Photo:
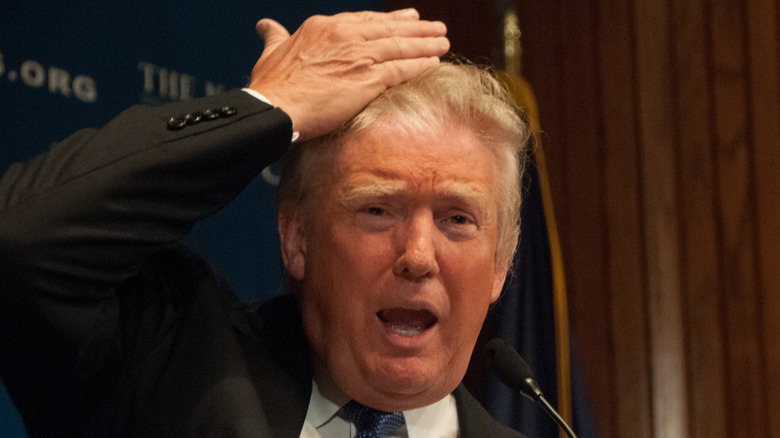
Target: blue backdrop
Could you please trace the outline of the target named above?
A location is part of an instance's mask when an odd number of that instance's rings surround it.
[[[136,103],[155,103],[204,95],[244,85],[262,49],[262,40],[255,35],[254,24],[262,17],[274,18],[293,32],[307,16],[365,9],[382,10],[382,0],[288,0],[283,2],[266,0],[215,2],[211,1],[163,2],[152,0],[137,0],[133,2],[107,2],[100,0],[61,2],[35,0],[13,1],[0,4],[0,171],[4,171],[11,163],[28,159],[80,128],[101,126],[124,109]],[[227,277],[242,298],[261,298],[278,291],[280,265],[271,186],[259,177],[237,200],[217,216],[199,225],[191,237],[191,243]],[[0,384],[0,437],[11,438],[26,436],[20,419]]]

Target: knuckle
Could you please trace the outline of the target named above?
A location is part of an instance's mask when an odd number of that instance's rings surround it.
[[[395,52],[396,57],[397,56],[402,56],[402,55],[404,51],[403,49],[405,45],[404,43],[406,41],[400,37],[396,36],[390,38],[390,41]]]
[[[399,31],[399,27],[396,23],[395,21],[386,21],[385,20],[384,25],[389,35],[396,35]]]
[[[320,15],[313,15],[305,20],[301,25],[301,29],[315,28],[319,28],[326,27],[325,21],[326,23],[327,17]]]
[[[379,15],[375,12],[371,11],[362,11],[357,13],[359,18],[363,20],[364,21],[369,21],[377,19]]]
[[[343,40],[347,40],[354,36],[354,32],[352,31],[352,27],[348,23],[338,22],[329,23],[326,30],[330,38],[335,41]]]

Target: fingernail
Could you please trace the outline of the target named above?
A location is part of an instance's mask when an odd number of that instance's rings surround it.
[[[441,50],[445,52],[449,51],[450,47],[450,42],[448,38],[442,38],[443,41],[441,41]]]

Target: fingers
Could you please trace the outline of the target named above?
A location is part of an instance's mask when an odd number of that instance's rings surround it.
[[[418,20],[420,17],[419,13],[416,9],[412,8],[408,8],[406,9],[402,9],[389,12],[388,14],[394,18],[399,19],[405,19]]]
[[[290,37],[289,32],[280,24],[274,20],[266,18],[259,20],[256,26],[256,30],[259,36],[264,39],[266,50],[272,50],[277,46]]]
[[[417,11],[413,9],[407,9],[388,13],[384,13],[369,11],[350,13],[342,13],[331,16],[314,16],[307,20],[309,25],[321,25],[329,27],[335,24],[351,36],[357,36],[367,40],[371,40],[395,36],[402,37],[432,37],[445,36],[448,31],[444,22],[420,20]]]
[[[415,21],[395,20],[382,20],[380,21],[373,21],[356,25],[354,31],[366,40],[372,40],[394,36],[401,37],[440,37],[446,35],[447,29],[444,23],[437,21],[429,21],[419,20]]]
[[[447,53],[450,47],[450,41],[445,37],[421,38],[404,38],[391,37],[365,43],[367,46],[371,46],[370,52],[374,54],[374,61],[378,63],[382,63],[390,60],[401,59],[438,57]]]
[[[389,12],[362,11],[360,12],[347,12],[334,15],[336,17],[343,19],[359,20],[364,21],[389,19],[402,20],[419,20],[420,16],[418,11],[413,8],[408,8],[406,9],[401,9]]]
[[[426,58],[406,59],[391,61],[375,66],[375,71],[379,74],[382,85],[386,88],[392,87],[408,80],[430,67],[434,66],[440,63],[440,59],[437,55]]]

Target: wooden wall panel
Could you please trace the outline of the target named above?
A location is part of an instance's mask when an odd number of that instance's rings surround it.
[[[633,41],[632,11],[626,1],[610,0],[599,4],[597,21],[599,89],[609,91],[600,93],[599,113],[612,122],[608,124],[601,124],[601,140],[604,150],[602,160],[604,172],[605,211],[613,211],[617,213],[605,218],[605,241],[607,254],[619,253],[622,257],[611,257],[604,262],[611,309],[611,342],[613,357],[611,388],[622,395],[620,399],[606,395],[612,402],[610,421],[615,436],[630,436],[640,438],[652,437],[652,420],[651,413],[647,303],[644,286],[641,219],[642,209],[637,200],[641,199],[641,175],[636,170],[640,163],[638,149],[625,146],[636,144],[638,136],[636,112],[635,71],[632,59]]]
[[[762,334],[765,350],[765,364],[762,382],[766,399],[767,427],[773,437],[780,437],[780,354],[777,338],[780,328],[780,279],[778,272],[780,265],[780,185],[780,117],[780,57],[778,49],[778,15],[780,11],[775,0],[750,1],[747,7],[749,64],[751,129],[753,147],[752,164],[755,175],[755,186],[757,203],[758,251],[756,256],[759,261],[760,275]]]
[[[642,175],[642,199],[646,269],[645,275],[650,329],[653,425],[655,435],[666,437],[680,436],[687,432],[687,411],[685,361],[682,322],[682,297],[680,285],[679,218],[676,185],[676,148],[672,99],[672,68],[669,54],[672,38],[667,4],[663,2],[635,2],[634,7],[634,26],[636,34],[636,54],[634,58],[637,63],[636,87],[639,98],[639,148],[641,159],[639,171]]]
[[[604,170],[602,163],[603,152],[597,108],[599,100],[597,70],[593,60],[597,52],[593,23],[596,11],[593,3],[576,0],[563,0],[558,12],[559,34],[561,59],[558,84],[562,101],[561,110],[561,124],[565,127],[552,137],[552,145],[567,144],[561,170],[567,175],[564,198],[556,201],[572,207],[576,214],[565,215],[562,226],[581,237],[576,241],[567,241],[564,245],[571,261],[566,269],[581,280],[569,285],[577,291],[570,295],[569,306],[571,312],[588,315],[587,320],[575,321],[571,331],[588,334],[578,338],[574,345],[578,356],[590,362],[603,364],[601,369],[586,367],[583,372],[593,394],[591,407],[601,417],[609,418],[613,400],[602,393],[613,387],[612,374],[615,363],[609,359],[614,355],[611,339],[612,325],[610,300],[606,280],[606,228],[603,219],[605,190],[592,191],[593,187],[603,188]],[[613,429],[612,421],[603,421],[599,423],[607,432]],[[591,249],[578,252],[574,246]],[[593,302],[605,303],[601,306],[592,306]],[[580,324],[587,321],[586,327]]]
[[[714,204],[713,157],[711,127],[711,89],[708,79],[709,60],[707,38],[708,17],[701,0],[674,1],[673,24],[675,37],[673,50],[676,67],[674,73],[677,91],[675,111],[679,167],[680,210],[682,223],[681,250],[682,287],[685,292],[684,307],[687,353],[688,357],[687,368],[689,391],[690,436],[700,438],[724,438],[728,436],[726,409],[723,321],[722,317],[723,301],[720,292],[720,275],[718,251],[719,239],[716,228],[716,208]]]
[[[766,414],[764,410],[762,345],[760,327],[760,315],[757,276],[755,213],[755,194],[753,188],[751,136],[748,126],[747,74],[746,63],[746,20],[744,4],[740,2],[713,1],[711,22],[714,132],[716,194],[719,208],[718,217],[722,244],[719,249],[721,272],[721,294],[725,299],[726,359],[726,388],[734,417],[729,425],[729,436],[766,436]]]
[[[591,145],[590,153],[603,155],[604,181],[581,186],[588,179],[573,175],[577,166],[566,165],[552,176],[558,214],[576,219],[584,206],[570,202],[572,180],[594,201],[607,193],[599,220],[608,227],[595,232],[607,240],[606,247],[593,247],[590,238],[582,238],[583,227],[568,220],[561,222],[571,300],[612,309],[609,338],[612,352],[608,364],[581,357],[598,383],[613,378],[612,393],[598,386],[592,397],[615,397],[612,405],[596,402],[596,413],[603,436],[645,436],[647,417],[652,420],[652,437],[778,436],[780,412],[780,344],[773,339],[780,330],[780,200],[780,108],[778,84],[778,13],[776,1],[762,0],[743,2],[725,1],[615,2],[600,0],[593,30],[599,44],[597,105],[602,145]],[[540,101],[542,125],[559,151],[552,157],[567,162],[582,153],[579,149],[593,143],[575,141],[570,121],[547,117],[544,101]],[[582,303],[571,314],[576,345],[592,335],[585,327],[599,327],[600,313]],[[582,276],[588,254],[604,262],[608,294],[582,297],[594,273]],[[536,52],[526,43],[526,73],[532,78],[535,58],[556,57],[570,67],[568,50]],[[617,199],[632,190],[632,173],[641,175],[637,197],[628,204]],[[561,86],[542,75],[530,81],[539,94],[547,87]],[[635,402],[645,379],[649,379],[647,395],[653,401],[649,407]],[[639,236],[634,236],[624,222],[635,210]],[[571,94],[562,94],[554,108],[576,105]],[[622,370],[633,369],[636,384],[622,384]],[[569,27],[559,38],[590,40],[591,34],[573,36]],[[637,251],[644,255],[636,272],[629,268]],[[540,25],[531,20],[522,24],[526,35]],[[643,354],[649,355],[646,368],[638,363]],[[622,81],[631,67],[632,81]],[[632,15],[631,25],[626,25],[626,11]],[[645,324],[645,336],[635,327]],[[634,282],[621,275],[630,271]],[[637,127],[631,128],[632,113]]]

